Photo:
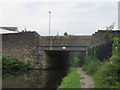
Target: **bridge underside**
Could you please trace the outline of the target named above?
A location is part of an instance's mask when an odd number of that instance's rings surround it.
[[[86,51],[87,50],[87,46],[40,46],[40,48],[41,48],[45,51],[71,51],[69,52],[76,51]]]
[[[42,63],[43,66],[41,66],[45,69],[58,68],[62,68],[70,66],[69,65],[70,56],[70,52],[64,51],[45,51],[46,56],[45,57],[45,58]]]
[[[57,50],[59,49],[55,50],[56,49],[53,50],[48,49],[44,50],[45,52],[45,60],[44,58],[42,65],[44,66],[41,66],[45,69],[57,68],[61,68],[68,67],[70,64],[71,53],[74,52],[82,52],[86,53],[86,50]]]
[[[45,51],[45,60],[44,58],[42,65],[44,66],[41,66],[45,69],[54,68],[59,68],[66,67],[70,65],[70,53],[73,52],[85,52],[86,54],[87,46],[40,46],[41,49]]]

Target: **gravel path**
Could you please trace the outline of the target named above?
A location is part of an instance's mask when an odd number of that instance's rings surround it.
[[[80,74],[80,78],[83,78],[81,79],[80,79],[80,83],[84,85],[81,85],[81,88],[95,88],[93,86],[93,82],[91,77],[86,74],[82,69],[83,68],[77,68],[77,73]]]

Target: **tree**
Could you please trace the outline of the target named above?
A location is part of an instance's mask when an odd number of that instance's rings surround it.
[[[68,36],[68,33],[66,32],[65,31],[64,36]]]
[[[113,24],[109,26],[106,27],[106,30],[110,30],[114,29],[115,25],[115,22],[113,22]]]

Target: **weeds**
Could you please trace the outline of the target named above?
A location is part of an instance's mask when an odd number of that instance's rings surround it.
[[[5,69],[26,69],[30,67],[30,64],[25,63],[17,59],[11,58],[9,58],[5,56],[1,56],[2,58],[2,68]]]
[[[102,62],[101,62],[97,59],[94,57],[87,57],[85,61],[85,63],[82,68],[90,75],[93,77],[94,81],[94,87],[97,88],[120,88],[120,55],[119,57],[120,53],[120,38],[114,38],[113,44],[112,47],[112,55],[113,53],[112,57],[107,60],[105,60]]]
[[[102,66],[98,69],[94,77],[95,83],[96,81],[95,86],[97,88],[120,88],[120,58],[118,57],[112,57],[109,61],[103,62]]]

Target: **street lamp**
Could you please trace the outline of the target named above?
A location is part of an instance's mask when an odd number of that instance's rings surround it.
[[[49,10],[49,37],[50,35],[50,28],[51,16],[51,12]],[[52,50],[52,38],[50,38],[50,50]]]
[[[51,16],[51,12],[49,10],[49,37],[50,35],[50,26]]]

